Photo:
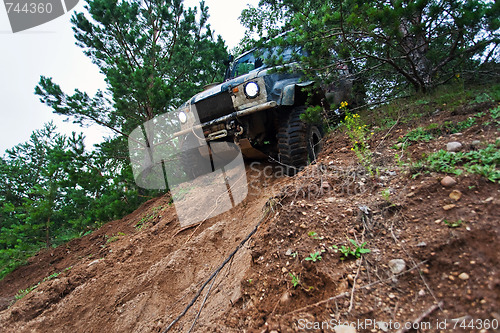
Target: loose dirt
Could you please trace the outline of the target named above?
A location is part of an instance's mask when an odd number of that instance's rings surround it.
[[[248,196],[242,203],[229,211],[190,228],[181,228],[168,195],[148,201],[132,214],[120,220],[111,222],[89,235],[60,247],[41,252],[0,282],[0,331],[8,332],[161,332],[183,312],[204,283],[261,220],[258,230],[205,287],[197,300],[172,328],[171,332],[284,332],[333,332],[336,323],[355,323],[359,332],[396,332],[407,323],[422,328],[420,332],[495,332],[494,325],[500,326],[500,274],[498,265],[500,242],[500,198],[498,185],[478,176],[454,176],[457,183],[451,187],[443,187],[439,181],[446,175],[433,173],[412,179],[394,162],[397,151],[391,148],[399,137],[417,126],[446,121],[462,121],[477,110],[464,109],[459,112],[441,112],[411,125],[397,123],[390,129],[378,132],[369,142],[375,151],[374,164],[381,167],[381,173],[371,178],[358,164],[347,137],[339,132],[330,136],[318,161],[294,177],[285,177],[278,164],[247,164]],[[470,142],[480,140],[482,145],[495,142],[498,132],[494,126],[484,126],[482,119],[459,135],[444,134],[433,141],[413,144],[406,152],[415,158],[446,147],[448,141],[461,141],[465,150],[475,149]],[[358,258],[344,258],[336,247],[353,246],[351,240],[371,251]],[[16,301],[18,291],[35,285],[51,274],[60,272],[58,276],[42,283],[23,298]]]

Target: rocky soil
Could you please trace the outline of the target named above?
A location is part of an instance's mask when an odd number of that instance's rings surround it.
[[[181,228],[168,195],[150,200],[131,215],[108,224],[91,234],[60,247],[43,251],[0,282],[0,331],[6,332],[163,332],[170,326],[170,332],[353,332],[394,332],[500,332],[500,273],[499,269],[500,197],[498,184],[477,175],[453,175],[430,173],[411,178],[406,167],[395,162],[397,139],[418,126],[447,121],[460,122],[479,110],[465,109],[461,112],[443,111],[411,123],[397,123],[390,128],[376,131],[370,142],[374,155],[373,163],[380,171],[372,177],[359,165],[346,135],[338,131],[329,136],[319,160],[294,177],[285,177],[277,164],[257,163],[247,165],[249,195],[241,204],[229,211],[190,228]],[[415,159],[440,149],[470,151],[494,143],[499,133],[494,125],[485,125],[487,115],[459,134],[444,134],[428,142],[414,143],[404,153]],[[38,286],[21,299],[15,300],[18,291]],[[346,257],[341,252],[348,247],[355,253]],[[352,324],[351,328],[334,327],[338,324]]]

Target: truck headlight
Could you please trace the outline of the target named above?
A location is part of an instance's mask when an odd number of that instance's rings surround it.
[[[185,112],[181,111],[178,113],[178,117],[180,121],[182,124],[186,123],[187,119],[187,116]]]
[[[254,98],[258,96],[260,91],[260,89],[257,83],[252,81],[253,82],[248,82],[244,87],[244,91],[246,96],[249,98]]]

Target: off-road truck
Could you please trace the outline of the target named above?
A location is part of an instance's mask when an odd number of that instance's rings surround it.
[[[205,138],[208,143],[215,141],[224,141],[238,145],[246,158],[263,158],[270,157],[285,167],[288,174],[292,174],[315,159],[322,147],[323,127],[321,123],[309,123],[302,121],[300,116],[306,109],[306,101],[310,104],[324,105],[328,96],[339,104],[350,92],[352,82],[347,79],[347,69],[338,69],[344,78],[338,86],[331,86],[327,89],[315,89],[312,101],[305,89],[314,85],[314,81],[305,81],[299,71],[280,71],[266,65],[263,59],[270,53],[259,50],[252,50],[241,55],[229,64],[224,83],[208,85],[203,92],[197,94],[179,108],[177,112],[183,130],[180,137],[181,144],[193,146],[193,140],[200,140],[188,130],[194,126],[201,127]],[[184,169],[192,178],[204,173],[199,167],[201,159],[206,158],[201,150],[191,149],[182,156]],[[286,62],[292,55],[292,50],[286,50],[281,54]],[[299,64],[291,64],[292,68]]]

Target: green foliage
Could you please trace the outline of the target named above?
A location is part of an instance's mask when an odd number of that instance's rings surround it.
[[[321,123],[322,119],[322,111],[323,111],[322,107],[318,105],[319,106],[311,106],[307,108],[305,112],[300,115],[300,119],[307,123],[314,124],[316,124]]]
[[[306,257],[305,259],[306,261],[310,261],[314,262],[322,260],[321,251],[316,251],[318,252],[310,253],[310,256]]]
[[[461,122],[455,123],[451,121],[447,121],[441,124],[433,123],[425,127],[418,127],[398,139],[398,142],[402,143],[404,148],[414,143],[421,142],[428,142],[432,140],[441,135],[448,134],[452,134],[461,132],[471,127],[476,124],[476,119],[484,115],[484,113],[479,113],[475,115],[470,117],[465,120]],[[396,149],[396,146],[392,147]]]
[[[372,154],[369,148],[368,141],[371,136],[374,132],[369,132],[366,125],[361,121],[359,114],[346,113],[343,123],[353,146],[350,150],[354,151],[357,157],[360,162],[365,168],[370,175],[373,175]]]
[[[443,221],[445,224],[446,225],[451,228],[456,228],[461,226],[463,222],[462,220],[459,220],[455,222],[451,222],[445,219]]]
[[[223,40],[219,37],[215,39],[210,28],[207,24],[208,9],[202,1],[199,8],[185,9],[180,1],[152,2],[148,1],[128,0],[118,2],[114,0],[87,0],[86,13],[75,13],[71,18],[75,39],[84,52],[100,69],[105,76],[108,84],[108,92],[98,91],[94,98],[78,90],[72,95],[65,94],[60,87],[49,78],[42,76],[36,90],[42,101],[53,108],[54,112],[72,118],[78,123],[92,122],[111,128],[119,134],[125,135],[144,122],[177,106],[197,92],[202,90],[204,85],[222,80],[224,73],[224,60],[228,59]]]
[[[390,199],[391,193],[390,189],[386,188],[388,189],[385,189],[381,191],[381,195],[386,202],[390,202]]]
[[[470,102],[470,104],[477,104],[487,102],[491,102],[495,101],[486,93],[485,92],[478,94],[473,101]]]
[[[127,169],[114,170],[100,152],[89,152],[85,150],[82,135],[65,136],[57,133],[54,124],[48,123],[43,129],[33,132],[29,141],[18,145],[6,152],[6,156],[0,159],[0,279],[17,267],[25,263],[26,259],[43,247],[56,246],[92,230],[110,220],[120,218],[131,211],[145,199],[140,198],[134,185],[127,181]]]
[[[433,153],[412,165],[412,172],[417,174],[423,171],[434,171],[454,174],[459,175],[465,172],[473,174],[478,174],[486,178],[492,182],[498,182],[500,179],[500,169],[496,166],[500,165],[500,151],[494,144],[490,144],[486,148],[475,151],[451,153],[444,150]]]
[[[349,246],[342,245],[340,248],[334,244],[331,248],[336,250],[340,252],[342,256],[341,257],[340,259],[343,260],[348,259],[352,257],[356,258],[360,258],[363,254],[369,253],[372,251],[369,249],[363,248],[365,247],[367,243],[365,242],[360,245],[358,245],[356,241],[352,239],[349,239],[353,246],[353,249],[352,247],[348,245]]]
[[[321,240],[325,237],[320,236],[315,232],[314,231],[310,231],[309,233],[308,231],[308,236],[316,240]]]
[[[290,276],[292,280],[292,284],[294,288],[301,284],[300,278],[294,274],[290,273],[289,272],[289,276]]]
[[[370,99],[377,100],[382,96],[407,95],[409,84],[416,92],[427,92],[438,85],[452,81],[463,82],[460,73],[473,73],[479,66],[488,64],[498,58],[498,29],[500,25],[500,7],[494,1],[459,1],[451,0],[387,1],[331,0],[325,1],[303,0],[261,0],[258,8],[251,7],[241,13],[241,23],[249,29],[244,44],[261,38],[278,36],[271,44],[276,47],[295,45],[305,48],[310,57],[295,57],[292,62],[300,58],[304,70],[309,77],[322,77],[329,83],[339,80],[339,66],[346,65],[354,72],[359,73],[356,78],[366,90]]]
[[[485,125],[489,125],[489,124],[493,123],[495,126],[500,127],[500,106],[498,106],[490,110],[490,113],[492,120],[491,122],[485,123]]]

